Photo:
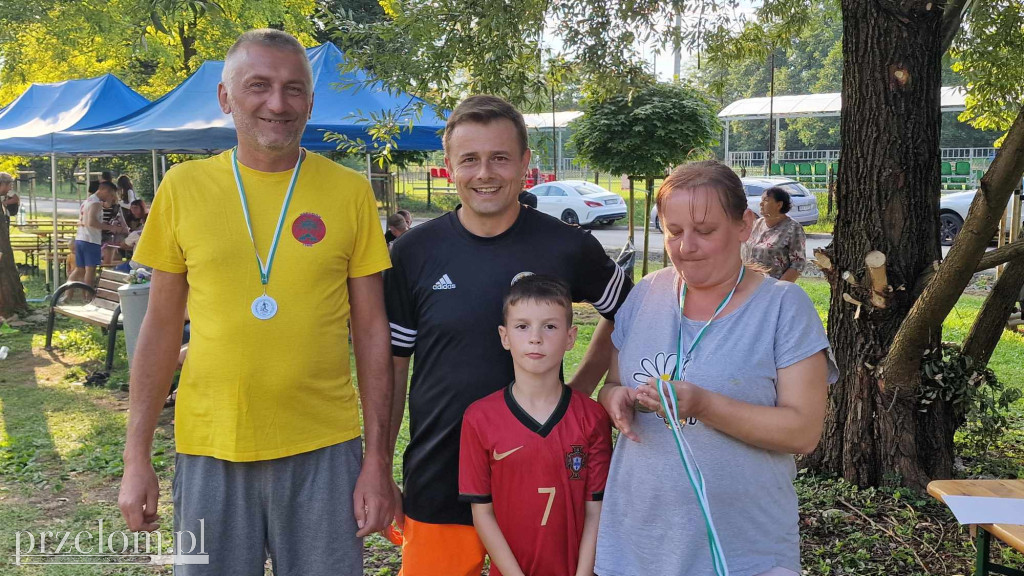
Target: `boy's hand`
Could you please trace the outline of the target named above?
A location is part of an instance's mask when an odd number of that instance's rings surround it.
[[[634,416],[634,404],[637,400],[636,391],[626,386],[617,385],[601,398],[601,403],[608,414],[613,424],[621,433],[631,440],[639,442],[639,437],[633,429],[632,425]]]

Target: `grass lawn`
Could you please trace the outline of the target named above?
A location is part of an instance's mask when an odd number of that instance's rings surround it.
[[[0,328],[0,343],[11,348],[10,357],[0,362],[0,575],[171,574],[170,568],[123,566],[106,568],[94,566],[14,567],[11,563],[17,531],[64,531],[95,530],[96,522],[102,518],[105,532],[125,529],[116,506],[127,404],[127,369],[122,346],[115,369],[105,387],[93,388],[80,385],[89,372],[100,369],[103,352],[99,330],[73,321],[58,320],[55,351],[43,350],[45,323]],[[929,497],[906,489],[860,489],[844,482],[801,472],[796,484],[801,503],[802,549],[805,574],[839,575],[904,574],[969,574],[975,552],[965,530],[956,525],[948,511]],[[969,474],[997,469],[1002,475],[1021,474],[1024,440],[1017,430],[1024,421],[1019,408],[1012,418],[1014,427],[988,455],[962,453]],[[174,462],[172,410],[164,410],[156,433],[154,462],[162,487],[161,513],[165,529],[170,530],[170,484]],[[1024,339],[1005,332],[990,365],[1009,386],[1024,387],[1021,367]],[[366,540],[366,573],[373,575],[397,574],[399,551],[377,535]],[[964,336],[983,299],[964,295],[945,324],[946,339],[959,340]],[[580,330],[579,343],[566,359],[566,375],[574,374],[598,317],[588,305],[575,308]],[[800,281],[824,317],[829,290],[823,281]],[[42,296],[41,279],[26,277],[30,297]],[[1001,548],[996,552],[1013,565],[1024,565],[1024,558]],[[399,442],[402,448],[408,441],[408,430],[404,426]],[[396,479],[401,475],[400,463],[395,464]]]

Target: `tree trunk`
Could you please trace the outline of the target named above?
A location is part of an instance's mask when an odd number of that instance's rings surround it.
[[[652,208],[654,179],[651,177],[646,177],[645,200],[645,208],[643,221],[644,223],[644,241],[642,271],[642,276],[646,276],[648,272],[649,253],[650,241],[650,216]]]
[[[815,469],[839,475],[861,486],[897,482],[922,487],[931,475],[951,469],[953,422],[943,405],[920,413],[915,394],[893,394],[878,369],[918,293],[918,280],[940,257],[938,231],[941,46],[941,15],[929,0],[910,0],[900,4],[876,0],[842,0],[844,65],[841,133],[843,154],[838,173],[837,221],[829,255],[833,267],[825,273],[833,287],[827,328],[842,378],[831,388],[822,444],[807,461]],[[873,250],[886,255],[883,280],[890,286],[872,289],[864,257]],[[935,345],[939,334],[931,332]]]
[[[193,18],[192,22],[188,25],[184,22],[179,22],[178,27],[178,35],[181,43],[182,55],[182,70],[186,75],[190,75],[193,71],[192,61],[197,55],[197,51],[195,47],[196,39],[194,35],[197,19]]]
[[[0,317],[5,318],[15,314],[28,311],[24,288],[21,282],[19,273],[15,262],[10,240],[9,220],[6,213],[0,215]]]
[[[982,365],[987,364],[1005,328],[1008,317],[1015,303],[1019,300],[1021,289],[1024,284],[1024,260],[1019,259],[1009,262],[982,307],[963,346],[963,353]]]

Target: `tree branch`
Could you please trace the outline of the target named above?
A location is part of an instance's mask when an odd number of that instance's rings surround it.
[[[973,0],[948,0],[944,10],[941,25],[942,43],[941,45],[943,52],[947,51],[961,28],[963,17],[968,11]]]
[[[979,262],[974,272],[981,272],[1009,262],[1018,258],[1024,257],[1024,238],[990,251],[986,252]]]
[[[885,388],[887,382],[898,388],[893,392],[902,397],[913,397],[916,393],[921,357],[931,333],[939,327],[954,305],[971,278],[1002,218],[1010,195],[1019,182],[1024,171],[1024,108],[1018,114],[993,162],[981,181],[981,192],[975,196],[963,227],[947,256],[912,307],[900,327],[881,368],[881,386]]]

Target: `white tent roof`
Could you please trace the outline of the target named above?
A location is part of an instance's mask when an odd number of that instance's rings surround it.
[[[542,113],[540,114],[523,114],[528,129],[551,129],[552,125],[552,113]],[[570,122],[582,116],[584,112],[578,111],[565,111],[554,113],[555,128],[566,128]]]
[[[742,99],[729,104],[717,115],[724,120],[738,120],[769,119],[769,106],[773,106],[774,116],[779,118],[840,116],[841,107],[841,93],[827,93],[825,94],[816,94],[776,96],[772,105],[771,98],[766,97]],[[941,92],[941,108],[944,113],[965,110],[965,90],[961,87],[942,87]]]

